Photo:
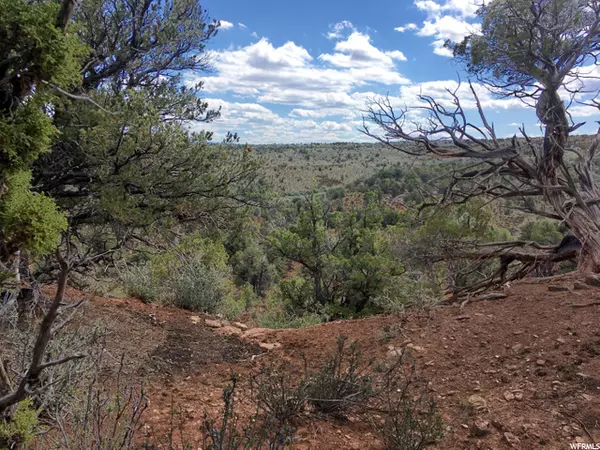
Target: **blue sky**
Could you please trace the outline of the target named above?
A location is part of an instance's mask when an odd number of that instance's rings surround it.
[[[361,124],[361,110],[371,97],[389,94],[397,107],[418,105],[418,93],[425,93],[445,101],[450,99],[445,89],[455,87],[458,77],[467,78],[443,45],[446,39],[459,40],[467,33],[478,29],[475,0],[404,0],[369,2],[354,0],[307,0],[300,2],[289,0],[205,0],[203,5],[214,18],[221,20],[221,29],[210,45],[214,60],[214,72],[210,74],[187,74],[186,81],[192,83],[203,80],[205,84],[204,96],[213,107],[222,107],[222,117],[208,127],[220,140],[228,130],[237,132],[243,141],[251,144],[270,143],[355,141],[369,140],[357,130]],[[511,136],[521,123],[525,123],[531,135],[540,134],[535,113],[514,99],[496,99],[482,87],[476,86],[490,119],[496,124],[498,136]],[[574,111],[588,121],[595,111],[581,106]],[[466,100],[464,106],[474,112],[474,102]],[[424,120],[416,113],[413,120]],[[592,131],[591,125],[580,131]],[[469,94],[463,84],[464,94]]]

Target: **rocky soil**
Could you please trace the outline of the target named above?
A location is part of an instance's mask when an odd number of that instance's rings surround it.
[[[573,275],[546,279],[529,279],[514,284],[495,294],[473,299],[466,303],[395,316],[380,316],[359,320],[334,322],[307,329],[270,330],[253,327],[251,323],[233,323],[173,308],[148,305],[134,299],[94,298],[87,304],[84,321],[104,320],[109,326],[108,352],[117,360],[117,355],[125,354],[126,368],[132,379],[145,379],[150,402],[144,429],[148,435],[161,436],[168,428],[174,408],[182,413],[187,434],[197,435],[204,413],[215,414],[221,409],[222,392],[234,370],[242,378],[267,363],[283,365],[292,372],[301,370],[304,360],[318,362],[333,349],[339,336],[346,336],[366,354],[385,362],[400,352],[410,352],[429,383],[429,390],[439,405],[446,429],[444,439],[433,448],[453,449],[568,448],[570,443],[600,442],[600,279],[578,279]],[[381,449],[381,444],[367,424],[355,419],[342,421],[310,416],[301,424],[297,436],[297,449]],[[240,392],[240,405],[250,411],[251,407],[242,388]],[[81,297],[82,293],[71,291],[72,298]]]

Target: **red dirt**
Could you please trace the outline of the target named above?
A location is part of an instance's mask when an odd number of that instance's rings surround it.
[[[197,433],[204,411],[217,412],[221,406],[222,389],[227,385],[232,370],[244,376],[268,361],[286,364],[293,370],[301,365],[304,357],[316,363],[334,348],[338,336],[343,335],[356,342],[364,354],[386,361],[390,346],[400,347],[410,341],[415,347],[412,352],[423,374],[430,382],[430,390],[439,406],[447,429],[444,439],[432,448],[457,449],[476,449],[535,448],[564,449],[574,442],[600,442],[600,306],[575,307],[571,305],[600,300],[600,289],[559,292],[548,291],[549,284],[571,287],[575,278],[564,277],[548,280],[524,280],[507,289],[506,299],[472,302],[461,309],[458,305],[396,316],[379,316],[359,320],[334,322],[307,329],[265,330],[250,339],[224,335],[190,319],[197,314],[173,308],[150,306],[133,299],[118,300],[95,297],[86,307],[88,320],[103,318],[111,330],[107,349],[113,356],[125,353],[129,374],[147,379],[146,389],[151,403],[145,418],[148,434],[158,436],[167,431],[173,406],[182,411],[189,433]],[[381,449],[381,445],[367,425],[356,420],[340,421],[306,417],[298,432],[297,448],[326,449]],[[489,435],[482,437],[470,437],[469,427],[476,419],[490,422]],[[481,410],[469,406],[469,399],[473,394],[485,399],[486,407]],[[281,347],[266,351],[258,347],[259,342],[281,343]],[[504,433],[513,434],[520,442],[510,445]],[[522,399],[505,399],[507,392],[522,395]]]

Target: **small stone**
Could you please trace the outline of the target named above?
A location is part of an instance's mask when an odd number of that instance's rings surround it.
[[[556,341],[561,344],[567,343],[565,342],[567,341],[563,338],[557,338]]]
[[[546,363],[546,361],[542,359],[538,359],[536,362],[536,365],[540,366],[544,366]]]
[[[253,338],[258,338],[258,337],[263,335],[269,333],[270,330],[266,328],[254,328],[244,332],[243,337],[248,339]]]
[[[575,442],[578,443],[585,443],[587,442],[586,439],[580,436],[576,436],[575,438]]]
[[[258,345],[262,348],[266,350],[273,350],[273,349],[281,347],[281,344],[276,342],[277,343],[266,343],[262,342]]]
[[[477,437],[481,437],[485,436],[490,433],[489,426],[489,422],[482,420],[478,419],[473,422],[470,428],[471,435]]]
[[[473,394],[475,395],[471,395],[468,399],[468,403],[476,409],[479,410],[485,410],[487,407],[487,403],[485,399],[479,395]]]
[[[236,327],[230,326],[224,326],[222,327],[217,329],[218,334],[231,335],[240,335],[242,334],[242,330]]]
[[[557,285],[549,285],[548,287],[548,291],[551,292],[568,292],[569,290],[569,288],[565,286]]]
[[[504,435],[504,439],[512,446],[515,447],[520,444],[520,439],[513,434],[509,432],[504,432],[503,437]]]
[[[471,316],[469,315],[460,315],[455,317],[455,320],[461,321],[466,320],[471,318]]]
[[[233,324],[232,325],[244,331],[248,330],[248,326],[246,324],[239,322],[233,322]]]
[[[205,319],[205,325],[212,328],[218,328],[222,327],[222,323],[218,320],[209,319]]]
[[[198,316],[191,316],[190,319],[192,323],[196,324],[200,323],[202,319]]]
[[[511,348],[513,352],[517,353],[521,353],[524,347],[523,344],[516,344],[511,347]]]
[[[515,399],[515,397],[513,393],[509,391],[505,391],[503,394],[504,397],[506,401],[511,401]]]
[[[517,401],[521,401],[523,398],[523,392],[521,391],[514,391],[513,393],[514,397]]]
[[[588,290],[589,288],[589,286],[585,283],[582,282],[578,280],[573,283],[573,289],[576,290]]]
[[[411,343],[410,343],[406,345],[406,347],[416,351],[417,352],[421,353],[425,351],[425,350],[423,347],[415,345]]]
[[[394,347],[395,346],[389,346],[392,347],[388,350],[387,355],[388,359],[395,359],[402,356],[403,352],[403,349]]]

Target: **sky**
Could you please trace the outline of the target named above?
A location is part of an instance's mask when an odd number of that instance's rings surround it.
[[[212,17],[221,21],[221,28],[208,47],[213,59],[213,73],[190,73],[185,75],[185,83],[205,82],[203,94],[211,107],[221,107],[221,117],[213,123],[201,127],[214,132],[216,141],[222,139],[228,131],[237,132],[242,142],[252,144],[357,141],[372,141],[361,132],[363,110],[371,99],[387,94],[397,108],[418,106],[418,94],[423,93],[448,102],[447,88],[455,89],[459,78],[465,81],[468,77],[443,45],[447,38],[458,42],[467,34],[478,30],[476,0],[384,0],[376,1],[342,0],[204,0],[203,5]],[[541,134],[535,112],[517,100],[495,98],[483,86],[475,85],[483,105],[499,136],[513,136],[524,123],[530,135]],[[475,103],[468,97],[468,86],[463,83],[459,91],[465,99],[464,105],[470,115],[475,112]],[[578,121],[589,120],[596,110],[580,107],[575,109]],[[591,123],[578,131],[592,132]],[[417,112],[413,120],[424,120]]]

